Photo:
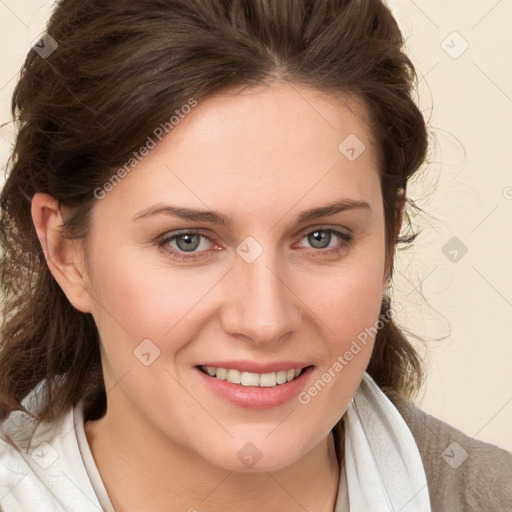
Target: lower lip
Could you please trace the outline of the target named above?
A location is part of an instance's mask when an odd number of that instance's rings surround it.
[[[194,369],[200,376],[208,387],[222,397],[227,400],[238,406],[255,409],[268,409],[282,405],[298,395],[305,386],[306,382],[314,367],[310,366],[304,370],[298,377],[293,380],[286,383],[271,387],[244,386],[240,384],[236,384],[207,375],[196,367]]]

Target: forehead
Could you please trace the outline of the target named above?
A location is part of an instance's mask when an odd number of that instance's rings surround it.
[[[203,100],[191,113],[183,118],[168,138],[169,144],[184,150],[197,149],[200,144],[205,151],[208,144],[233,149],[225,158],[257,156],[261,159],[283,156],[292,159],[305,156],[305,151],[335,149],[338,157],[339,145],[347,136],[354,134],[363,142],[367,149],[375,150],[373,135],[370,127],[368,110],[363,100],[355,95],[327,93],[301,85],[277,82],[268,85],[220,93]],[[263,149],[272,150],[272,153],[262,153]],[[222,158],[220,151],[216,156]]]
[[[183,200],[196,206],[255,211],[255,202],[266,209],[276,205],[276,199],[288,205],[302,198],[331,200],[336,196],[370,200],[375,197],[378,173],[376,152],[373,138],[368,122],[368,114],[363,101],[354,96],[342,95],[335,96],[302,86],[281,83],[215,95],[197,104],[172,130],[107,197],[109,202],[118,200],[135,208],[147,206],[147,200]]]

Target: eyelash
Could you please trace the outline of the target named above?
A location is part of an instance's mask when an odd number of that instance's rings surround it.
[[[200,235],[213,243],[213,239],[205,233],[199,230],[191,230],[189,231],[183,231],[179,233],[168,236],[166,236],[158,241],[158,247],[171,254],[175,259],[193,261],[202,257],[201,254],[208,251],[192,252],[188,253],[169,248],[168,244],[172,241],[184,235]],[[349,234],[332,227],[321,227],[306,232],[301,236],[300,241],[308,235],[318,231],[328,232],[329,233],[334,234],[342,240],[342,245],[326,249],[319,249],[312,251],[331,256],[339,254],[353,243],[353,236]]]

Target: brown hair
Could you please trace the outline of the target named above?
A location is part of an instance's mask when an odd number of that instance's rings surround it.
[[[72,213],[62,228],[68,238],[85,239],[96,198],[94,192],[144,143],[151,132],[192,97],[199,100],[238,86],[254,87],[278,79],[333,93],[352,93],[363,99],[370,113],[372,129],[380,155],[380,175],[385,214],[387,251],[391,272],[395,242],[411,242],[415,235],[395,239],[394,227],[399,193],[426,158],[428,134],[423,116],[411,98],[416,73],[412,63],[402,50],[404,40],[390,9],[380,0],[88,0],[63,0],[58,3],[46,30],[59,46],[45,58],[32,49],[28,54],[12,99],[12,112],[19,129],[9,164],[10,171],[1,195],[0,239],[4,250],[0,265],[4,299],[0,354],[0,419],[5,419],[11,410],[23,409],[21,401],[43,378],[48,398],[36,419],[56,419],[82,398],[104,411],[106,397],[100,363],[99,336],[92,316],[74,309],[50,272],[31,219],[31,199],[36,191],[50,194]],[[367,371],[382,389],[409,396],[420,388],[424,372],[420,358],[393,319],[380,328]],[[391,300],[384,297],[381,315],[389,315]],[[342,435],[341,419],[334,431],[338,437]]]

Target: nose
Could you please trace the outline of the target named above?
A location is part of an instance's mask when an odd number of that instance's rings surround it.
[[[254,345],[267,345],[277,342],[286,336],[298,331],[302,321],[302,302],[293,291],[295,283],[292,272],[285,272],[283,263],[278,264],[274,255],[269,250],[265,250],[255,262],[249,263],[238,257],[228,279],[226,294],[227,299],[221,315],[223,326],[226,332],[233,336],[243,337],[250,340]]]

